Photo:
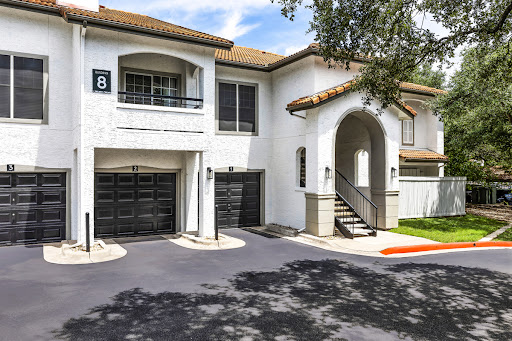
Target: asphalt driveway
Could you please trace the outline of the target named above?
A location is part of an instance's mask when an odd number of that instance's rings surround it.
[[[157,236],[141,241],[127,240],[121,244],[129,252],[126,257],[113,262],[85,265],[53,265],[42,260],[42,246],[0,247],[0,340],[44,340],[53,339],[76,340],[325,340],[512,340],[512,250],[480,250],[396,259],[375,258],[335,253],[277,238],[271,238],[241,230],[231,230],[225,233],[244,240],[248,244],[243,248],[224,251],[202,251],[185,249]]]

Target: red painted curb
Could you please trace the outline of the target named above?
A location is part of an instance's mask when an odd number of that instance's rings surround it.
[[[380,251],[384,255],[396,254],[401,253],[407,253],[427,251],[443,250],[454,249],[469,248],[488,247],[512,247],[512,242],[502,241],[495,242],[489,241],[491,242],[470,242],[450,243],[430,244],[418,245],[395,247],[390,248]]]

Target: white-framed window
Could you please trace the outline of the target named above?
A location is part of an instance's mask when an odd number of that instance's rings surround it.
[[[354,156],[355,168],[354,166],[355,172],[355,185],[359,187],[369,187],[370,180],[369,167],[369,153],[363,149],[356,151]]]
[[[126,103],[163,106],[170,107],[174,107],[178,106],[178,99],[175,99],[163,97],[159,97],[157,95],[177,97],[179,96],[179,80],[177,76],[159,75],[155,74],[126,71],[125,74],[125,90],[126,94],[124,100],[125,104]]]
[[[405,145],[414,145],[414,120],[403,120],[402,123],[402,144]]]
[[[217,124],[217,133],[231,133],[249,135],[257,135],[258,113],[258,89],[257,85],[244,83],[223,81],[217,81],[217,108],[216,112]]]
[[[304,188],[306,187],[306,148],[302,147],[297,150],[296,157],[296,165],[297,183],[297,187]]]
[[[8,121],[42,123],[45,118],[45,92],[47,80],[46,71],[46,64],[44,59],[23,55],[5,54],[0,52],[0,121]]]

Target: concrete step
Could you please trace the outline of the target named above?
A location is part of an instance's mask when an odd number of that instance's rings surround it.
[[[335,216],[338,217],[351,217],[355,216],[355,213],[351,211],[337,211],[336,213],[335,211]]]
[[[349,211],[350,209],[350,207],[348,206],[335,206],[335,211]]]
[[[342,218],[338,217],[339,220],[347,225],[346,223],[350,223],[353,224],[361,222],[361,220],[360,218],[350,217],[346,217]],[[366,226],[365,224],[364,226]]]
[[[363,223],[356,223],[344,222],[344,225],[351,230],[353,229],[351,228],[363,228],[361,229],[367,228],[367,225]],[[368,231],[370,231],[369,228]]]

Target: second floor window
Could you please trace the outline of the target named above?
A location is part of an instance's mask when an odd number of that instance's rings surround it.
[[[165,96],[178,97],[178,78],[176,77],[158,75],[127,72],[125,73],[126,103],[152,105],[172,107],[178,106],[178,100]]]
[[[41,59],[0,54],[0,118],[20,119],[43,120],[44,108],[44,61]]]
[[[218,82],[218,130],[222,132],[229,132],[250,133],[255,134],[257,131],[256,125],[257,109],[257,91],[256,86],[242,84]]]
[[[414,120],[406,120],[402,121],[402,144],[405,145],[414,145]]]

